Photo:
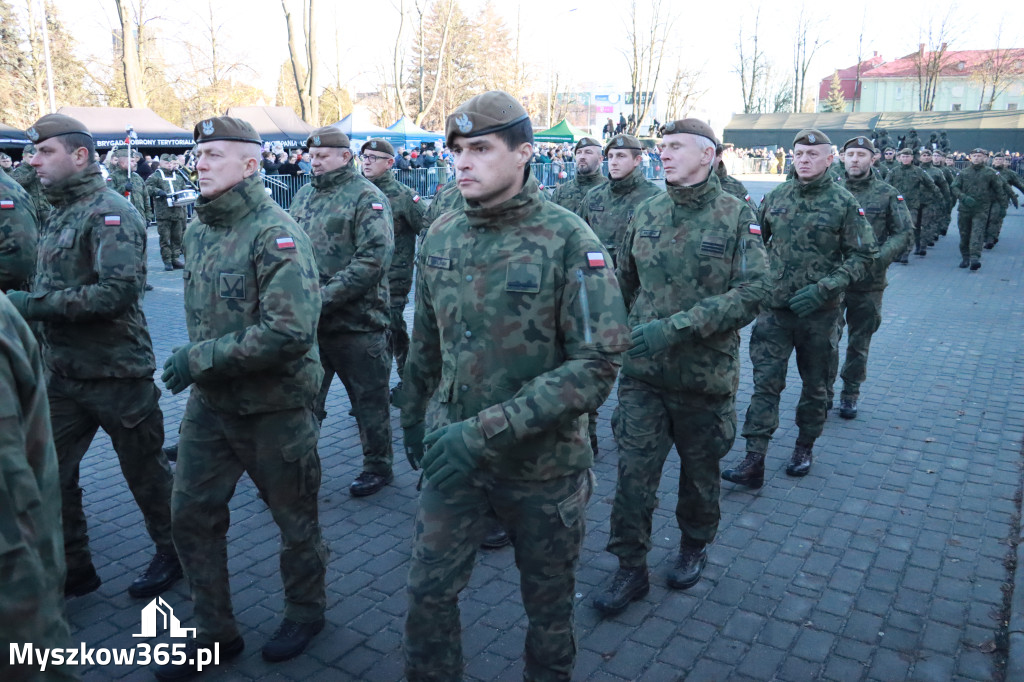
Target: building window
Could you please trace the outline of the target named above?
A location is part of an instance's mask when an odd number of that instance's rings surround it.
[[[897,86],[895,89],[895,99],[902,99],[902,87]]]
[[[962,105],[958,103],[953,103],[952,106],[951,111],[956,112],[958,112],[962,110]]]
[[[1007,110],[1012,111],[1018,110],[1018,104],[1016,103],[1008,103],[1007,108]]]

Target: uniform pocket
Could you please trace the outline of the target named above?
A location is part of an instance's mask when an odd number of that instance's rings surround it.
[[[580,487],[572,494],[557,504],[559,517],[566,528],[571,528],[577,524],[583,515],[586,505],[592,495],[594,487],[594,476],[592,470],[588,470],[580,476],[581,480]]]

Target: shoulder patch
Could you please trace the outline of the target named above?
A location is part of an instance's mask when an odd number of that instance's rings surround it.
[[[588,265],[592,268],[602,268],[606,267],[606,262],[603,253],[599,251],[587,253]]]
[[[865,212],[863,209],[863,208],[858,207],[858,212],[860,216],[865,216]]]
[[[371,204],[371,208],[374,210],[382,211],[384,207],[382,203],[376,202],[375,202]]]
[[[104,218],[104,226],[117,226],[121,225],[121,215],[105,215]]]
[[[420,195],[416,194],[413,198],[412,201],[415,203],[419,203],[421,199]]]
[[[15,202],[12,200],[0,200],[0,209],[5,210],[10,210],[15,208]]]
[[[901,202],[905,201],[904,197],[900,194],[899,193],[896,197],[897,201]]]
[[[761,227],[759,224],[751,223],[748,228],[750,234],[761,235],[762,233]]]
[[[276,245],[279,250],[292,250],[296,248],[294,240],[290,235],[285,237],[280,237],[276,239]]]

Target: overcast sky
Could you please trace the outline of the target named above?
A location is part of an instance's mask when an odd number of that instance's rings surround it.
[[[915,0],[866,0],[859,2],[806,4],[826,43],[815,54],[808,77],[808,88],[815,94],[819,80],[856,63],[859,36],[864,26],[863,53],[868,58],[876,50],[889,61],[916,50],[919,42],[926,42],[930,21],[934,30],[952,7],[951,49],[994,48],[1000,24],[1004,24],[1000,47],[1024,47],[1024,4],[1002,0],[966,2]],[[501,0],[495,4],[511,31],[521,22],[521,39],[539,90],[544,90],[551,71],[576,84],[606,84],[628,90],[626,23],[627,0]],[[794,28],[801,4],[784,0],[758,3],[751,0],[717,0],[710,2],[665,0],[677,15],[670,42],[673,53],[662,68],[667,81],[678,60],[691,67],[702,67],[709,92],[701,102],[701,116],[720,129],[741,106],[736,44],[740,25],[752,31],[754,14],[760,4],[762,43],[779,70],[791,72]],[[336,66],[336,33],[341,35],[342,82],[353,92],[376,89],[378,66],[390,63],[398,22],[398,0],[317,0],[322,82],[333,81]],[[215,21],[224,26],[220,39],[228,52],[254,69],[251,77],[273,97],[280,65],[287,57],[286,32],[280,0],[215,0]],[[72,27],[84,53],[110,55],[110,30],[117,22],[114,0],[54,0],[67,26]],[[151,25],[160,32],[169,60],[175,61],[179,42],[202,25],[209,6],[206,0],[147,0],[147,14],[159,17]],[[459,0],[466,14],[473,15],[482,0]],[[639,7],[647,6],[651,0],[637,0]]]

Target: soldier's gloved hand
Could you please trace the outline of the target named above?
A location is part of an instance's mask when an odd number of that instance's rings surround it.
[[[181,392],[193,383],[193,378],[189,369],[188,352],[194,344],[190,343],[172,350],[172,355],[165,361],[161,378],[166,387],[175,395]]]
[[[31,319],[30,312],[31,299],[29,292],[17,290],[12,290],[5,293],[8,299],[25,320]]]
[[[403,439],[404,447],[407,459],[413,470],[418,470],[421,462],[424,457],[424,447],[425,425],[422,420],[410,426],[403,426]]]
[[[802,318],[808,316],[822,307],[826,300],[825,295],[821,292],[816,284],[811,284],[800,289],[796,293],[788,302],[790,308],[797,316]]]
[[[1019,201],[1016,196],[1016,195],[1011,196],[1011,200],[1015,208],[1019,208]]]
[[[973,197],[965,195],[960,197],[960,201],[961,205],[969,210],[973,210],[977,207],[978,201]]]
[[[685,313],[678,313],[671,318],[655,320],[634,327],[631,333],[632,348],[627,353],[632,358],[649,357],[672,346],[686,341],[693,334],[689,319]]]
[[[421,460],[424,475],[441,493],[450,494],[456,490],[464,478],[476,468],[478,459],[482,456],[482,452],[474,452],[469,448],[463,435],[464,431],[467,427],[466,422],[457,422],[448,426],[443,427],[426,435],[423,441],[426,451]]]

